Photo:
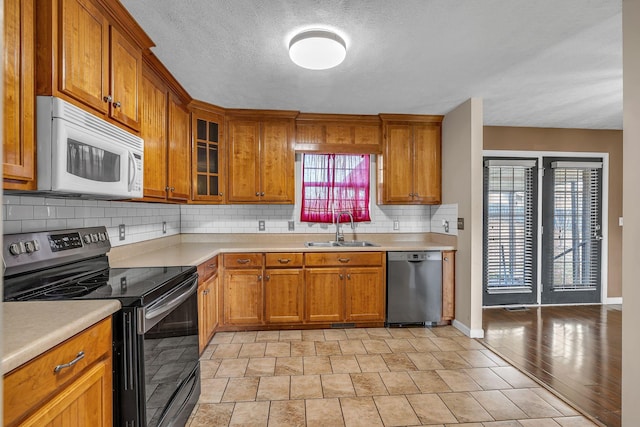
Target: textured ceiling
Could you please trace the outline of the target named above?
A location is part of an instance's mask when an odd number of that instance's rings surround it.
[[[483,98],[485,125],[612,129],[622,129],[622,28],[621,0],[222,0],[120,0],[158,46],[152,50],[194,98],[229,108],[289,109],[298,111],[364,114],[399,113],[445,114],[470,97]],[[321,71],[302,70],[290,61],[287,50],[289,40],[299,31],[311,28],[334,29],[347,42],[347,58],[337,68]]]

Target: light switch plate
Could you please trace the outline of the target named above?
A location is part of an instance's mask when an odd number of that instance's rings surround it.
[[[288,231],[294,231],[295,229],[295,222],[293,221],[288,221]]]
[[[457,229],[460,230],[464,230],[464,218],[458,218],[457,221]]]
[[[265,226],[265,220],[259,220],[258,223],[258,230],[261,231],[265,231],[266,227]]]

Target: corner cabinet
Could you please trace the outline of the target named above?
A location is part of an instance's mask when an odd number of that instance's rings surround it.
[[[37,94],[42,95],[52,95],[62,97],[81,106],[88,107],[93,113],[136,131],[140,129],[139,93],[142,77],[142,50],[154,44],[119,3],[96,0],[36,0],[37,10],[37,33],[38,59],[36,79]]]
[[[34,28],[35,18],[34,0],[4,0],[4,39],[3,132],[3,189],[8,190],[32,190],[36,189],[35,104],[34,66],[35,62],[35,32]]]
[[[225,203],[226,179],[226,153],[224,141],[224,109],[199,101],[192,101],[189,107],[191,112],[192,176],[192,202]]]
[[[141,128],[140,135],[144,140],[144,199],[150,201],[161,201],[186,202],[190,197],[190,117],[185,105],[189,101],[185,91],[174,82],[172,77],[153,55],[145,56],[141,89]]]
[[[227,110],[228,172],[228,203],[245,203],[294,204],[295,185],[294,154],[293,145],[295,129],[295,117],[298,112],[280,111]]]
[[[442,116],[402,115],[381,114],[383,126],[383,154],[378,157],[378,204],[441,204],[441,128]]]
[[[111,318],[109,317],[55,347],[4,376],[4,403],[3,420],[5,426],[44,426],[71,425],[72,421],[77,425],[107,427],[112,425],[112,375],[112,339]],[[57,371],[53,369],[75,360],[75,362]]]
[[[198,317],[199,339],[199,350],[201,354],[215,333],[218,320],[218,286],[219,282],[218,271],[218,257],[214,256],[197,267],[199,279],[198,290]]]

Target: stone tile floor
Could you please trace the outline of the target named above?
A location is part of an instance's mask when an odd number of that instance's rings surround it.
[[[201,357],[202,389],[200,399],[187,425],[191,427],[212,426],[412,426],[416,425],[485,427],[538,426],[594,426],[590,421],[477,342],[466,337],[452,326],[432,328],[379,328],[263,331],[255,332],[222,332],[215,335]]]

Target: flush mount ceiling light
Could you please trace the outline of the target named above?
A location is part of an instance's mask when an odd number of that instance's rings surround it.
[[[332,68],[340,64],[344,59],[346,55],[346,45],[343,39],[333,32],[322,30],[310,30],[298,34],[291,39],[289,46],[289,54],[292,61],[299,66],[305,68],[315,70],[322,70]]]

